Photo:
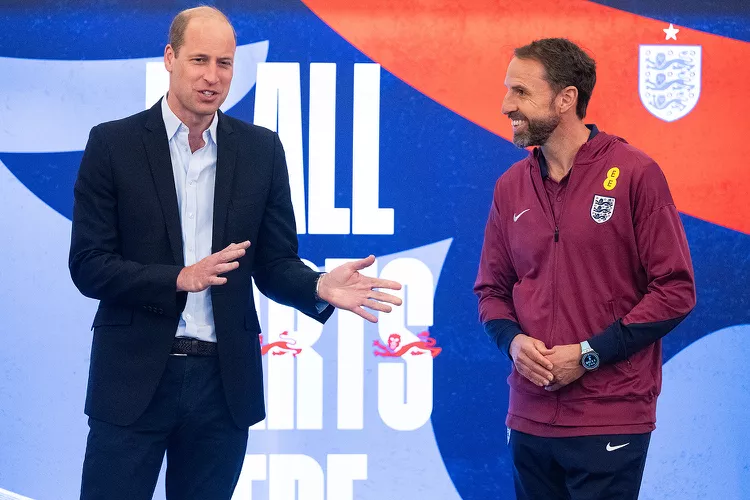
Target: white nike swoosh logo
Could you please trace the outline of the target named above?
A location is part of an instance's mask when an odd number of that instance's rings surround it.
[[[609,453],[610,452],[617,450],[626,446],[630,444],[631,443],[626,443],[621,445],[615,446],[611,446],[611,443],[608,443],[606,447],[606,449]]]
[[[531,209],[527,209],[518,214],[516,215],[514,212],[514,216],[513,219],[515,223],[522,215],[530,210]]]

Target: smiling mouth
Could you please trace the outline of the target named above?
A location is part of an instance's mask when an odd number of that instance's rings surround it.
[[[513,120],[511,121],[513,129],[516,130],[526,123],[526,121],[524,120]]]
[[[204,91],[199,91],[200,94],[206,97],[212,97],[219,94],[218,93],[218,92],[207,90],[202,90]]]

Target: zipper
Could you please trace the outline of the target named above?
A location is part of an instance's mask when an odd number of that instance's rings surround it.
[[[562,221],[562,217],[564,213],[565,204],[572,188],[572,177],[573,171],[572,167],[569,173],[564,197],[560,206],[560,211],[559,216],[556,221],[552,208],[552,203],[548,196],[546,196],[552,215],[555,229],[554,234],[554,243],[559,243],[559,226]],[[553,274],[553,307],[552,320],[553,324],[550,333],[550,341],[552,341],[552,335],[555,325],[558,298],[557,295],[557,282],[558,252],[557,245],[554,245]],[[555,424],[559,415],[561,406],[560,399],[560,393],[556,390],[556,406],[554,415],[549,423]]]
[[[553,295],[552,304],[552,324],[550,329],[549,338],[550,343],[552,343],[553,335],[556,323],[557,297],[557,266],[558,254],[557,245],[554,245],[553,251],[554,253],[552,274],[553,278],[552,291]],[[559,390],[555,392],[556,402],[555,412],[549,424],[554,424],[557,420],[560,410],[560,396]],[[555,232],[555,242],[557,242],[559,238],[559,230],[556,225]]]
[[[552,203],[548,195],[544,185],[544,181],[539,174],[539,178],[533,175],[533,180],[536,181],[538,196],[543,196],[547,203],[550,224],[554,229],[553,239],[554,243],[559,243],[559,224],[555,219],[554,213],[552,209]],[[553,248],[554,258],[553,256],[552,282],[552,318],[550,330],[548,336],[549,341],[551,342],[555,328],[555,324],[557,305],[557,272],[558,246],[554,244]],[[560,410],[560,395],[558,390],[555,394],[556,400],[556,405],[554,414],[549,422],[550,425],[554,424],[557,420]],[[560,221],[564,210],[565,198],[560,208]],[[569,176],[566,192],[566,199],[570,186],[570,178]],[[572,169],[569,175],[572,176]]]
[[[546,202],[548,213],[547,219],[554,230],[554,241],[556,244],[559,240],[559,228],[552,209],[552,205],[544,185],[544,181],[541,176],[541,168],[537,165],[536,169],[539,169],[540,173],[532,172],[532,182],[536,189],[538,197],[543,197]],[[551,343],[555,327],[556,306],[557,298],[556,286],[557,250],[557,245],[553,245],[553,267],[551,271],[552,281],[552,318],[550,328],[547,338]],[[557,419],[560,410],[559,391],[555,393],[556,405],[555,410],[548,424],[554,424]],[[545,203],[541,199],[540,203]]]

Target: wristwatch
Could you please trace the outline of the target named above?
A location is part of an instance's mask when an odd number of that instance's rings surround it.
[[[584,341],[580,343],[581,349],[581,356],[580,360],[581,364],[587,371],[591,371],[595,370],[599,367],[600,361],[598,353],[591,347],[588,341]]]

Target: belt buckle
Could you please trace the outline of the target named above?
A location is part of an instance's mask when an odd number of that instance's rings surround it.
[[[170,356],[182,357],[186,357],[189,355],[186,353],[174,353],[170,352]],[[187,340],[183,337],[177,337],[176,336],[175,341],[180,341]]]

